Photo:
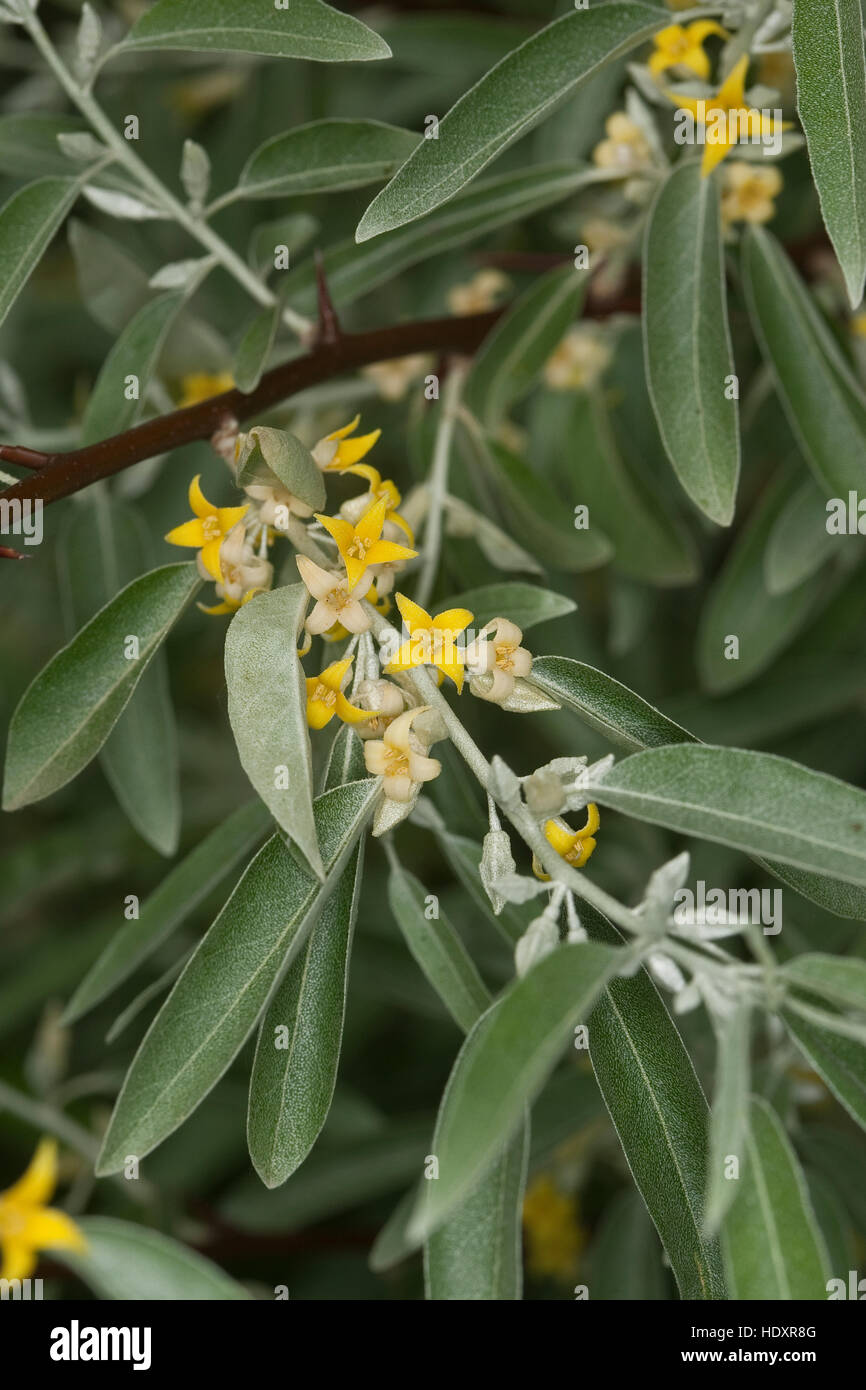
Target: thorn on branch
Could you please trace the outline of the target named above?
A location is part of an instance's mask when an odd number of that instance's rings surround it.
[[[326,279],[323,257],[321,251],[316,250],[315,257],[316,277],[318,300],[318,324],[314,347],[334,346],[342,337],[342,332]]]
[[[26,553],[22,553],[8,547],[0,547],[0,559],[19,560],[23,560],[32,558],[32,556]]]
[[[24,467],[35,470],[45,467],[50,461],[50,455],[21,446],[5,445],[0,444],[0,459]]]

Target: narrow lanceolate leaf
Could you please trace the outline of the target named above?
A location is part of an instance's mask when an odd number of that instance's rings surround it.
[[[490,1003],[490,996],[473,962],[455,929],[439,909],[437,917],[427,919],[428,897],[421,883],[411,874],[400,868],[393,868],[387,885],[389,904],[413,957],[457,1024],[467,1033]]]
[[[495,617],[506,616],[525,632],[537,624],[555,619],[576,611],[577,604],[570,598],[539,586],[519,581],[512,581],[487,585],[465,592],[443,601],[443,608],[466,607],[473,613],[476,627],[483,626]]]
[[[163,651],[157,653],[100,753],[101,763],[120,806],[141,835],[164,855],[174,854],[180,830],[180,796],[175,724],[168,685],[168,673]],[[71,636],[127,584],[150,568],[149,532],[135,511],[99,488],[74,509],[61,535],[59,554],[63,603]]]
[[[183,302],[183,295],[176,293],[169,293],[152,300],[143,306],[124,330],[107,357],[89,399],[82,427],[83,444],[93,443],[129,428],[139,416],[146,402],[147,392],[169,330]]]
[[[359,21],[316,0],[294,0],[282,9],[267,0],[184,0],[157,0],[138,21],[120,49],[184,49],[251,53],[328,62],[389,58],[391,49],[380,37]]]
[[[161,1232],[136,1224],[108,1217],[88,1216],[76,1221],[88,1244],[82,1253],[63,1250],[53,1252],[58,1261],[73,1270],[98,1297],[109,1300],[136,1301],[226,1301],[250,1299],[252,1295],[208,1259]]]
[[[76,179],[47,177],[30,184],[14,193],[0,211],[0,324],[3,320],[41,258],[74,202],[80,189],[80,183]]]
[[[456,197],[452,203],[411,226],[400,227],[369,245],[358,246],[353,240],[340,243],[323,255],[329,288],[338,309],[350,303],[420,261],[481,238],[498,227],[532,215],[567,198],[588,182],[597,182],[598,170],[577,169],[567,163],[551,163],[492,178]],[[292,305],[303,312],[316,308],[315,268],[309,260],[287,276],[287,291]]]
[[[487,338],[476,358],[465,387],[465,402],[485,427],[495,430],[512,404],[528,391],[548,358],[562,338],[579,311],[585,289],[585,279],[581,273],[570,266],[557,269],[537,281],[517,300]]]
[[[794,1041],[832,1093],[862,1128],[866,1131],[866,1047],[855,1039],[843,1036],[801,1017],[790,1009],[785,1009],[781,1015]],[[854,963],[840,960],[839,966]]]
[[[717,1299],[726,1297],[718,1243],[704,1236],[703,1205],[706,1183],[706,1139],[709,1110],[688,1052],[650,976],[643,969],[635,976],[610,982],[589,1019],[589,1052],[595,1075],[633,1177],[661,1238],[683,1299]],[[620,940],[619,934],[606,919],[583,903],[580,916],[591,937],[613,943]]]
[[[716,1075],[709,1129],[708,1185],[706,1198],[704,1223],[707,1234],[715,1234],[736,1193],[737,1186],[729,1171],[729,1158],[734,1157],[742,1167],[744,1160],[743,1143],[745,1135],[750,1079],[750,1011],[747,1004],[741,1002],[717,1027],[717,1052]]]
[[[475,1025],[461,1049],[444,1092],[431,1150],[439,1162],[439,1179],[427,1182],[409,1234],[428,1237],[475,1187],[500,1151],[513,1137],[527,1106],[543,1086],[576,1023],[584,1021],[607,978],[616,970],[621,953],[605,946],[590,943],[561,946],[508,988]]]
[[[330,748],[321,789],[326,791],[353,781],[363,780],[367,776],[363,742],[349,725],[342,724]]]
[[[608,62],[636,47],[664,25],[665,15],[645,4],[623,3],[612,7],[598,6],[564,16],[537,33],[503,59],[454,105],[440,123],[437,139],[425,140],[368,208],[355,234],[360,243],[424,215],[449,199],[504,150],[549,115],[574,92],[578,85]]]
[[[734,369],[727,314],[717,181],[701,177],[699,161],[679,163],[660,189],[649,217],[644,256],[644,342],[648,385],[659,429],[673,468],[689,497],[715,522],[728,526],[733,518],[740,463],[739,429],[736,399],[731,399],[730,383]]]
[[[300,1166],[313,1146],[327,1118],[335,1087],[342,1040],[351,946],[363,867],[363,846],[359,845],[299,953],[295,958],[262,1020],[250,1082],[247,1133],[250,1155],[260,1177],[269,1189],[281,1185]]]
[[[309,595],[303,585],[295,584],[256,596],[235,615],[227,633],[225,659],[229,716],[242,765],[252,784],[281,827],[298,846],[315,872],[321,876],[322,866],[313,823],[311,750],[306,717],[306,685],[297,651],[298,635]]]
[[[772,754],[704,745],[681,745],[654,749],[628,757],[590,784],[593,799],[627,814],[684,833],[711,840],[860,885],[866,884],[866,791]]]
[[[247,328],[238,347],[234,362],[233,375],[237,388],[244,392],[251,392],[256,388],[265,369],[272,349],[281,318],[282,305],[278,302],[254,316]]]
[[[268,809],[256,798],[242,806],[212,832],[172,869],[141,907],[138,920],[122,921],[110,942],[83,979],[65,1011],[64,1020],[71,1023],[85,1014],[132,974],[171,934],[219,884],[231,874],[273,825]]]
[[[667,1283],[658,1236],[641,1198],[636,1192],[624,1190],[608,1207],[590,1252],[589,1292],[592,1301],[658,1301],[668,1298]]]
[[[418,133],[373,120],[325,119],[301,126],[268,140],[254,152],[244,167],[234,196],[250,199],[291,196],[320,192],[344,190],[389,178],[418,144]]]
[[[522,1296],[522,1257],[521,1220],[529,1150],[529,1125],[527,1121],[496,1162],[481,1178],[476,1188],[444,1224],[435,1231],[426,1243],[424,1256],[426,1299],[433,1301],[467,1301],[520,1300]]]
[[[806,953],[787,962],[781,967],[783,976],[801,989],[819,995],[840,1007],[855,1009],[866,1012],[866,961],[856,957],[842,957],[819,953]]]
[[[595,729],[614,744],[631,752],[668,744],[698,742],[693,736],[628,688],[598,669],[569,658],[554,656],[543,656],[534,659],[530,680],[564,706],[574,711],[584,723]]]
[[[132,582],[90,621],[67,646],[61,649],[25,691],[10,723],[3,796],[4,809],[13,810],[49,795],[72,779],[101,749],[154,655],[201,582],[194,563],[164,566]],[[137,637],[138,656],[130,656],[129,636]]]
[[[845,547],[849,538],[828,533],[826,500],[812,478],[806,477],[801,486],[789,494],[785,504],[773,521],[764,552],[764,580],[770,596],[785,594],[796,588],[825,565],[830,558]]]
[[[806,459],[826,495],[846,497],[848,490],[866,487],[866,398],[850,367],[787,255],[768,231],[751,227],[744,240],[743,269],[749,309],[762,352],[772,371],[779,397]]]
[[[779,1120],[769,1103],[754,1095],[750,1104],[745,1163],[740,1167],[739,1191],[724,1221],[722,1239],[731,1298],[737,1300],[826,1300],[827,1256],[800,1166]]]
[[[145,1155],[184,1122],[221,1077],[247,1039],[335,885],[370,814],[377,791],[374,778],[326,793],[316,802],[316,826],[328,879],[323,886],[298,860],[279,834],[272,837],[252,861],[223,909],[190,960],[143,1041],[121,1090],[99,1160],[100,1173],[119,1171],[127,1154]]]
[[[58,136],[62,134],[81,133],[87,131],[87,123],[81,118],[73,115],[27,112],[10,114],[0,117],[0,172],[19,178],[33,178],[45,176],[70,174],[70,164],[58,145]]]
[[[797,79],[797,103],[824,221],[841,267],[853,309],[862,299],[866,274],[866,64],[864,60],[863,15],[859,0],[825,0],[817,4],[804,0],[795,0],[792,28],[793,53]]]

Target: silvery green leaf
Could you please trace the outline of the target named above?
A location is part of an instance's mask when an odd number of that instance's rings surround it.
[[[826,1300],[827,1256],[799,1163],[775,1111],[763,1098],[752,1096],[745,1146],[745,1159],[737,1184],[738,1190],[722,1225],[722,1239],[731,1297],[737,1300]]]
[[[593,799],[590,789],[591,784],[597,784],[603,780],[609,769],[613,767],[615,762],[614,755],[610,754],[580,770],[570,784],[564,786],[566,808],[571,811],[582,811]]]
[[[77,1021],[122,983],[148,959],[239,864],[273,828],[272,818],[261,801],[256,798],[238,808],[177,863],[141,905],[139,916],[118,926],[108,945],[91,966],[64,1011],[64,1020],[69,1023]]]
[[[652,977],[666,989],[674,993],[679,993],[686,987],[686,981],[676,962],[669,956],[662,952],[653,952],[647,958],[647,967]]]
[[[278,300],[274,305],[256,314],[250,322],[240,342],[234,359],[233,374],[237,388],[244,392],[251,392],[256,388],[267,365],[281,320],[282,306]]]
[[[613,9],[599,6],[566,15],[536,33],[501,61],[455,104],[439,124],[439,139],[423,141],[364,214],[355,235],[360,243],[422,216],[451,199],[493,159],[560,106],[584,80],[608,62],[636,47],[664,25],[665,16],[651,6],[624,2]]]
[[[389,178],[419,142],[418,133],[374,120],[353,120],[333,117],[296,127],[265,142],[249,158],[241,174],[234,197],[249,199],[298,196],[317,192],[345,190]]]
[[[413,802],[401,802],[383,796],[377,806],[374,818],[372,832],[373,837],[378,838],[387,833],[408,818],[413,808]]]
[[[866,397],[849,364],[789,257],[771,234],[763,228],[750,227],[743,241],[743,269],[747,303],[762,353],[772,371],[775,385],[792,429],[821,488],[830,496],[846,496],[849,489],[863,490],[866,473]]]
[[[458,1056],[443,1097],[431,1150],[439,1160],[439,1180],[428,1182],[409,1231],[413,1237],[428,1237],[465,1199],[521,1125],[526,1105],[535,1098],[555,1065],[575,1023],[585,1019],[605,981],[617,968],[620,951],[592,943],[562,946],[507,988],[474,1026]]]
[[[314,837],[321,846],[324,883],[314,876],[277,833],[254,858],[223,909],[189,961],[137,1052],[118,1098],[98,1163],[99,1174],[119,1171],[129,1153],[143,1157],[175,1130],[208,1094],[241,1049],[336,885],[372,810],[375,783],[370,779],[325,792],[316,802]]]
[[[105,146],[87,131],[61,131],[57,136],[57,144],[64,155],[75,162],[84,165],[89,165],[104,159],[108,152]]]
[[[326,491],[322,474],[309,451],[293,434],[267,426],[256,426],[243,436],[242,450],[238,462],[238,484],[241,488],[248,484],[273,482],[272,474],[294,496],[314,510],[321,510],[326,500]]]
[[[99,16],[90,4],[85,0],[82,10],[76,37],[76,54],[78,75],[84,83],[89,79],[98,56],[102,38],[102,24]]]
[[[181,814],[176,731],[164,652],[157,652],[98,756],[120,807],[143,837],[163,855],[174,855],[178,845]],[[103,486],[87,491],[66,521],[60,539],[58,560],[66,625],[70,638],[115,596],[119,590],[148,570],[152,562],[149,531],[135,510],[111,497]]]
[[[716,180],[702,177],[698,161],[679,162],[661,187],[652,208],[647,229],[644,265],[644,316],[647,381],[660,432],[672,466],[689,497],[716,523],[729,526],[733,517],[740,464],[738,406],[726,391],[734,371],[725,295],[719,203]]]
[[[670,829],[712,840],[862,886],[866,883],[866,791],[780,757],[766,753],[704,745],[681,744],[638,753],[621,761],[600,778],[590,779],[589,792],[600,803]]]
[[[80,192],[80,185],[76,179],[46,177],[15,191],[0,211],[0,324],[3,320],[41,258]]]
[[[686,881],[689,875],[690,859],[688,852],[683,852],[661,866],[650,875],[645,894],[645,901],[659,906],[669,913],[672,908],[674,894]]]
[[[800,1016],[789,1007],[781,1011],[784,1023],[797,1046],[831,1092],[861,1128],[866,1130],[866,1045],[854,1038],[841,1036]]]
[[[764,552],[764,579],[769,595],[776,596],[791,592],[817,572],[835,554],[844,546],[847,538],[830,534],[827,529],[828,516],[824,496],[813,479],[807,476],[800,487],[791,492],[772,524]]]
[[[479,867],[480,878],[497,916],[502,910],[506,902],[495,887],[498,878],[506,874],[516,874],[516,863],[513,857],[510,838],[507,832],[501,829],[490,829],[485,836],[482,848],[482,855]]]
[[[114,344],[104,362],[87,403],[82,424],[83,443],[93,443],[129,428],[138,419],[146,401],[149,384],[155,372],[168,334],[183,304],[183,295],[171,291],[147,302],[128,323]],[[131,397],[127,388],[130,376],[136,379],[138,386],[137,394]]]
[[[207,256],[168,263],[160,268],[150,279],[148,283],[150,288],[158,290],[167,290],[184,289],[189,293],[193,287],[197,286],[206,273],[216,265],[214,257]]]
[[[797,79],[797,110],[808,142],[809,157],[823,217],[843,273],[852,309],[862,300],[866,273],[866,76],[863,35],[863,14],[858,0],[834,0],[815,6],[804,0],[795,0],[792,27],[793,53]]]
[[[309,242],[319,229],[319,223],[307,213],[294,213],[258,225],[251,235],[247,255],[248,261],[256,272],[261,275],[274,269],[275,248],[285,246],[291,258]]]
[[[821,953],[806,953],[786,962],[780,969],[784,977],[806,991],[818,994],[838,1006],[866,1012],[866,962],[856,957],[846,956],[839,957]]]
[[[741,1002],[729,1016],[718,1021],[716,1028],[717,1052],[714,1093],[709,1126],[708,1181],[704,1212],[704,1227],[708,1236],[714,1235],[737,1192],[738,1182],[726,1176],[727,1159],[732,1156],[739,1160],[741,1169],[745,1162],[744,1142],[747,1127],[748,1099],[750,1087],[750,1009],[747,1002]]]
[[[320,879],[324,873],[314,824],[311,750],[306,715],[306,684],[297,651],[298,637],[310,595],[302,584],[293,584],[256,596],[233,616],[226,638],[225,661],[229,717],[243,769],[281,828],[294,841]]]
[[[86,184],[83,189],[84,196],[94,207],[110,216],[123,220],[142,221],[166,220],[170,218],[170,214],[141,198],[118,189],[107,188],[92,184]]]
[[[389,877],[388,898],[392,913],[415,960],[453,1018],[464,1032],[468,1032],[491,1002],[489,993],[460,937],[437,903],[435,917],[428,916],[429,898],[419,880],[399,866],[393,866]]]
[[[285,9],[259,0],[158,0],[140,18],[118,51],[171,49],[260,54],[265,56],[299,58],[320,62],[361,61],[391,57],[389,46],[359,20],[316,0],[293,0]]]
[[[210,186],[211,174],[211,164],[206,150],[196,142],[190,139],[185,139],[183,149],[180,173],[181,182],[193,209],[200,209],[206,200]]]
[[[632,751],[658,745],[695,740],[693,736],[612,677],[593,667],[566,657],[544,656],[534,659],[531,676],[532,682],[573,711],[587,724],[602,734],[608,741]]]
[[[558,922],[553,918],[543,914],[532,921],[524,934],[515,945],[515,970],[518,978],[522,978],[536,965],[557,949],[560,943]]]
[[[197,1252],[157,1230],[135,1223],[104,1216],[86,1216],[75,1220],[87,1244],[82,1253],[62,1249],[55,1252],[58,1261],[69,1268],[101,1299],[131,1301],[140,1299],[159,1301],[221,1301],[248,1300],[253,1296],[217,1266]]]
[[[185,563],[161,567],[129,584],[56,654],[26,690],[13,715],[9,730],[3,797],[4,809],[13,810],[51,794],[76,776],[102,747],[167,633],[180,616],[201,583],[194,564]],[[125,654],[129,634],[138,637],[138,658],[129,660]]]
[[[499,897],[507,902],[522,904],[549,891],[549,884],[538,879],[519,874],[505,869],[495,880],[493,886]]]
[[[269,1189],[281,1185],[303,1163],[325,1124],[334,1093],[342,1041],[351,947],[363,869],[363,845],[357,847],[303,946],[291,964],[261,1022],[250,1081],[247,1133],[250,1155],[259,1177]]]
[[[524,632],[536,625],[577,611],[575,600],[537,585],[519,581],[504,581],[487,585],[452,596],[442,602],[442,608],[466,607],[474,614],[474,626],[482,627],[497,617],[506,617]],[[405,507],[401,507],[401,514],[405,515]]]
[[[447,534],[473,539],[487,560],[498,569],[509,571],[517,570],[538,574],[543,572],[540,563],[498,526],[457,498],[449,496],[445,499]]]

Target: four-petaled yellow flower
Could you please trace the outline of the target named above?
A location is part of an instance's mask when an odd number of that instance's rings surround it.
[[[248,506],[216,508],[207,501],[200,488],[200,475],[196,475],[189,487],[189,502],[195,518],[175,528],[166,535],[165,540],[174,545],[200,549],[202,562],[209,575],[218,582],[222,579],[219,558],[220,550],[223,540],[248,510]]]
[[[656,76],[675,66],[687,69],[703,80],[708,80],[710,72],[710,61],[703,49],[704,42],[712,34],[727,38],[727,32],[717,22],[710,20],[698,20],[686,26],[675,24],[661,30],[654,38],[655,50],[649,58],[648,65],[651,72]]]
[[[352,705],[342,692],[354,659],[350,657],[331,664],[318,676],[306,678],[307,700],[306,710],[308,725],[317,730],[325,727],[335,714],[344,722],[351,724],[360,723],[370,718],[370,712]]]
[[[777,121],[774,117],[746,105],[745,92],[745,81],[750,59],[746,53],[737,62],[715,96],[706,99],[686,96],[679,93],[667,92],[668,97],[679,109],[689,112],[698,123],[707,127],[701,170],[703,177],[708,176],[736,145],[742,136],[753,140],[765,135],[773,135],[791,128],[791,122]]]
[[[226,371],[218,374],[211,374],[203,372],[188,374],[181,379],[181,394],[178,404],[178,409],[191,406],[234,389],[236,383],[231,373]]]
[[[453,680],[459,693],[462,689],[464,676],[464,660],[455,640],[474,618],[469,610],[458,608],[446,610],[434,617],[404,595],[396,593],[396,602],[409,636],[385,668],[387,674],[410,670],[421,665],[432,665]]]
[[[595,834],[599,827],[600,821],[598,809],[594,802],[587,805],[587,819],[585,825],[575,833],[563,820],[551,819],[546,822],[544,829],[545,838],[561,857],[575,868],[584,867],[596,846]],[[533,871],[540,880],[548,882],[550,877],[546,872],[538,859],[533,854]]]
[[[30,1164],[18,1182],[0,1194],[0,1247],[3,1256],[0,1277],[7,1280],[28,1278],[36,1266],[38,1252],[44,1249],[63,1248],[81,1251],[87,1247],[84,1236],[68,1215],[46,1205],[56,1186],[58,1173],[57,1146],[53,1139],[42,1139]]]
[[[348,467],[346,472],[363,477],[368,483],[369,491],[345,502],[340,508],[341,514],[346,520],[355,521],[375,503],[385,497],[387,505],[385,516],[385,524],[392,523],[398,527],[406,537],[410,545],[414,544],[414,535],[409,525],[397,510],[401,502],[401,495],[392,479],[383,479],[377,469],[371,465],[362,463]]]
[[[316,518],[334,538],[346,567],[350,590],[354,588],[369,566],[384,563],[414,558],[417,552],[392,542],[381,539],[388,503],[387,498],[383,497],[369,509],[354,526],[348,521],[317,513]]]
[[[422,783],[432,780],[442,771],[440,761],[426,756],[426,748],[412,731],[412,723],[421,714],[428,710],[430,706],[419,706],[400,715],[385,730],[383,739],[364,743],[365,766],[371,775],[383,777],[383,790],[387,798],[405,803],[411,801],[417,794]]]
[[[381,435],[381,429],[377,429],[366,435],[349,438],[360,422],[360,413],[346,425],[319,440],[310,452],[321,470],[328,471],[341,471],[361,461],[373,447]]]

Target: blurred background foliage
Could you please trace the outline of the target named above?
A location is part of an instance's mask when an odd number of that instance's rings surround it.
[[[283,1283],[295,1299],[399,1299],[423,1297],[420,1259],[371,1270],[370,1248],[427,1153],[437,1104],[461,1037],[409,955],[386,906],[386,859],[371,841],[354,950],[338,1093],[312,1157],[278,1191],[266,1191],[248,1165],[244,1129],[251,1042],[193,1118],[147,1159],[140,1183],[93,1180],[88,1157],[153,1007],[136,1012],[108,1045],[105,1036],[126,1007],[166,975],[207,926],[232,885],[223,883],[123,989],[69,1030],[59,1025],[60,1008],[122,920],[124,896],[145,898],[165,873],[165,861],[124,820],[97,763],[48,801],[2,819],[0,893],[0,1188],[24,1169],[38,1131],[55,1129],[64,1145],[69,1210],[110,1213],[170,1231],[267,1296]],[[798,466],[796,445],[757,358],[735,276],[730,313],[744,408],[744,474],[733,528],[717,529],[689,505],[666,463],[644,384],[636,299],[630,278],[604,328],[616,350],[603,384],[617,445],[632,475],[658,502],[687,559],[687,583],[656,583],[627,550],[592,574],[552,573],[549,586],[577,601],[577,613],[532,631],[530,647],[599,665],[704,739],[776,752],[859,785],[866,779],[866,594],[859,569],[829,560],[789,595],[770,596],[763,575],[765,539]],[[232,187],[248,154],[269,136],[320,116],[371,116],[418,130],[552,13],[550,3],[501,0],[495,4],[366,7],[358,12],[394,49],[389,64],[323,65],[192,54],[148,53],[110,66],[99,93],[117,124],[132,109],[141,119],[140,155],[173,187],[183,140],[191,136],[210,152],[216,195]],[[673,1283],[585,1059],[563,1061],[534,1115],[527,1221],[528,1297],[571,1298],[573,1284],[591,1281],[593,1298],[672,1298]],[[32,436],[71,448],[85,399],[116,333],[159,266],[191,254],[183,234],[169,224],[118,222],[81,203],[3,328],[0,353],[25,387]],[[856,1268],[866,1241],[865,1139],[796,1054],[758,1038],[757,1086],[791,1126],[836,1270]],[[222,622],[190,610],[167,642],[181,760],[184,853],[250,795],[227,725]],[[466,246],[428,258],[345,308],[349,329],[447,313],[447,292],[505,253],[513,292],[533,283],[533,256],[571,256],[592,192]],[[477,788],[448,750],[445,774],[429,789],[447,827],[436,837],[408,824],[399,834],[400,855],[458,928],[491,987],[510,978],[511,952],[491,915],[454,873],[466,841],[481,842],[487,819]],[[5,726],[26,684],[66,639],[58,567],[58,541],[80,504],[74,497],[45,511],[45,543],[24,564],[3,564],[0,713]],[[349,386],[320,388],[273,417],[303,434],[362,409],[366,428],[383,427],[374,464],[404,490],[426,472],[432,435],[422,400],[388,403],[361,377]],[[604,465],[586,435],[582,396],[541,387],[513,412],[527,458],[558,493],[566,522],[582,494],[577,479],[603,481]],[[251,310],[242,290],[218,269],[196,295],[167,346],[159,375],[174,399],[190,372],[225,372]],[[185,515],[188,478],[200,471],[205,495],[227,503],[232,494],[223,464],[202,444],[120,475],[112,492],[133,502],[150,535],[151,564],[176,559],[161,537]],[[503,750],[520,774],[563,753],[603,756],[608,744],[566,712],[519,719],[479,702],[463,702],[468,725],[487,750]],[[233,204],[218,217],[219,230],[243,249],[263,222],[291,215],[309,235],[297,259],[351,236],[370,194],[365,189],[329,196]],[[500,161],[496,173],[537,160],[586,158],[623,86],[623,64],[593,80],[559,115]],[[654,867],[682,847],[676,836],[608,812],[592,871],[604,888],[634,900]],[[784,160],[785,185],[772,229],[799,249],[828,309],[840,304],[804,150]],[[55,86],[17,30],[0,29],[3,114],[64,110]],[[864,954],[864,929],[787,894],[780,957],[806,948]],[[747,620],[754,659],[721,691],[699,656],[707,635],[738,631]],[[710,844],[693,844],[692,874],[719,886],[771,884],[745,857]],[[441,597],[496,578],[471,540],[446,539]],[[712,1074],[713,1041],[702,1009],[677,1021],[706,1088]],[[79,4],[43,4],[55,38],[71,37]],[[13,148],[1,146],[0,201],[21,183]],[[55,1296],[82,1296],[82,1285],[44,1260]],[[477,503],[464,468],[454,490]],[[113,8],[125,24],[139,7],[119,2]],[[836,311],[833,328],[857,365]],[[5,372],[0,410],[12,415]]]

